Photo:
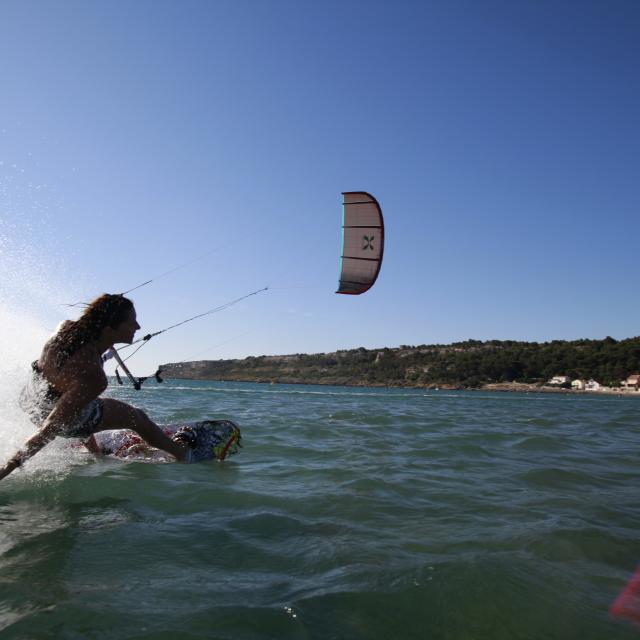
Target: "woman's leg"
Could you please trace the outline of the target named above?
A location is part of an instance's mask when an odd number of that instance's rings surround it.
[[[183,461],[188,458],[189,449],[185,444],[173,441],[153,421],[149,419],[145,412],[123,402],[110,398],[102,398],[103,408],[103,415],[98,430],[121,429],[129,429],[139,434],[149,445],[168,452],[179,460]]]

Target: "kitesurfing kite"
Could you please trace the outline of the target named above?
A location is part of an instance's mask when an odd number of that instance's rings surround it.
[[[367,192],[343,192],[343,242],[341,260],[341,270],[339,287],[336,293],[358,295],[368,291],[376,281],[382,264],[384,245],[384,226],[381,208],[376,199]]]

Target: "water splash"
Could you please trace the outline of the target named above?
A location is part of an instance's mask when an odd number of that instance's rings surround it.
[[[30,363],[39,356],[43,344],[61,320],[69,317],[69,311],[60,303],[78,297],[79,292],[70,290],[73,285],[63,284],[74,280],[65,277],[68,272],[64,259],[52,252],[51,244],[54,234],[43,212],[42,196],[34,188],[32,193],[28,186],[15,180],[15,176],[0,175],[0,293],[0,465],[36,431],[34,426],[18,406],[18,396],[30,373]],[[58,470],[65,466],[63,450],[60,443],[52,443],[25,467],[26,473],[43,467]]]

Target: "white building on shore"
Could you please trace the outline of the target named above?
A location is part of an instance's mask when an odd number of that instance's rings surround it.
[[[628,376],[626,380],[621,381],[621,386],[624,388],[634,388],[637,390],[640,386],[640,374],[633,374]]]

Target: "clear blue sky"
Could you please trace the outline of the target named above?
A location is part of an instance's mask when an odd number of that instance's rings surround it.
[[[35,2],[6,0],[0,6],[0,236],[7,303],[26,307],[42,293],[37,312],[47,327],[70,314],[59,303],[87,300],[103,291],[120,292],[211,250],[208,256],[133,293],[144,332],[153,331],[269,284],[273,289],[229,310],[159,336],[132,360],[132,368],[146,372],[160,362],[179,360],[449,342],[470,338],[537,340],[634,336],[639,334],[638,267],[640,228],[640,3],[633,1],[564,3],[539,1],[354,2],[242,1]],[[385,260],[376,286],[362,297],[336,296],[340,251],[341,191],[366,189],[380,199],[386,222]]]

